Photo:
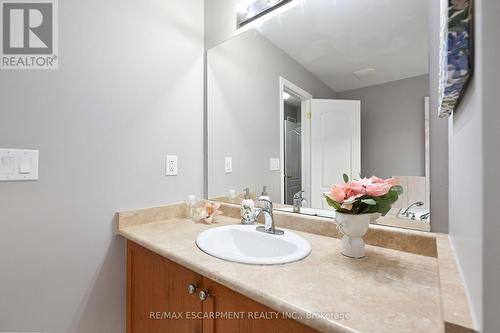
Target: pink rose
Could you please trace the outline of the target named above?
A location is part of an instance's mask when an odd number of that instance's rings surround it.
[[[345,193],[347,198],[350,198],[347,200],[353,200],[366,194],[366,190],[365,186],[363,186],[361,182],[357,181],[353,181],[351,182],[346,184],[345,187]]]
[[[359,183],[364,186],[367,186],[372,184],[373,183],[373,179],[371,178],[363,178],[359,180]]]
[[[345,199],[346,195],[345,190],[343,185],[334,185],[330,190],[330,198],[336,202],[341,203],[343,203]]]
[[[376,176],[372,176],[371,179],[373,183],[380,183],[384,182],[384,180]]]
[[[366,187],[366,193],[370,196],[379,197],[384,195],[388,193],[392,186],[391,184],[384,182],[380,183],[375,183]]]
[[[400,184],[400,181],[398,179],[394,178],[389,178],[384,181],[392,186],[395,186]]]

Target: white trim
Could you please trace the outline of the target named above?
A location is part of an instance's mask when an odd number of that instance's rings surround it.
[[[425,181],[426,185],[425,200],[426,208],[430,211],[430,99],[427,95],[424,99],[424,108],[425,112],[424,119],[424,132],[425,138],[424,143],[425,153],[424,157],[425,169]],[[430,224],[432,224],[432,215]]]
[[[279,94],[280,138],[280,203],[285,203],[285,193],[284,188],[285,186],[284,163],[284,110],[283,93],[285,88],[300,97],[301,101],[301,111],[302,141],[301,145],[302,165],[302,189],[306,191],[306,195],[310,194],[310,185],[311,181],[310,176],[310,155],[311,151],[310,146],[310,119],[307,117],[311,110],[310,106],[312,98],[312,95],[303,89],[282,77],[280,75],[279,82]]]

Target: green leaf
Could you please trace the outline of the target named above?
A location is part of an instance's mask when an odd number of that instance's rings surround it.
[[[368,205],[375,205],[378,203],[373,199],[363,199],[360,201]]]
[[[379,201],[378,206],[378,212],[384,216],[388,213],[391,208],[391,204],[387,201],[385,200],[381,200],[383,201]]]
[[[398,185],[396,185],[392,187],[391,190],[392,191],[394,191],[399,195],[403,194],[403,190],[402,186]]]
[[[344,173],[343,175],[343,179],[345,183],[348,183],[349,181],[349,176],[348,175]]]
[[[329,206],[333,207],[336,209],[334,210],[340,211],[342,209],[340,204],[336,202],[331,198],[328,195],[324,194],[323,194]]]
[[[390,190],[387,194],[382,197],[382,200],[386,200],[391,202],[391,203],[395,202],[398,198],[398,193],[396,191]]]

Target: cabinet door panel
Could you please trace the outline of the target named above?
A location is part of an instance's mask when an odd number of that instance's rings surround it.
[[[127,263],[127,333],[167,333],[172,332],[201,333],[202,327],[201,319],[187,319],[185,315],[189,312],[197,312],[202,310],[202,304],[196,294],[189,295],[186,288],[191,283],[201,284],[201,276],[150,251],[131,242],[127,242]]]
[[[317,331],[294,320],[290,319],[285,319],[281,314],[277,315],[277,312],[269,308],[223,286],[207,278],[203,278],[203,287],[209,291],[210,296],[207,300],[203,302],[203,310],[205,314],[210,312],[217,313],[243,313],[238,318],[228,319],[229,318],[204,319],[203,326],[203,333],[223,333],[227,332],[244,333],[259,333],[263,332],[270,333],[311,333]],[[268,315],[268,320],[263,316]]]

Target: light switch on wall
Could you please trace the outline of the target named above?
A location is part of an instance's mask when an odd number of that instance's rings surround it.
[[[7,175],[11,175],[14,173],[15,167],[15,160],[13,157],[9,156],[3,156],[0,160],[0,174]]]
[[[280,169],[280,159],[278,158],[271,158],[270,161],[270,170],[273,171],[279,171]]]
[[[22,174],[27,174],[31,173],[32,167],[31,157],[26,157],[24,156],[19,158],[19,173]]]
[[[38,163],[39,150],[29,150],[7,149],[0,149],[0,181],[21,181],[38,180]]]
[[[178,157],[175,155],[167,155],[166,160],[166,176],[177,176],[178,174]]]
[[[232,165],[232,157],[225,157],[225,173],[232,173],[233,170]]]

